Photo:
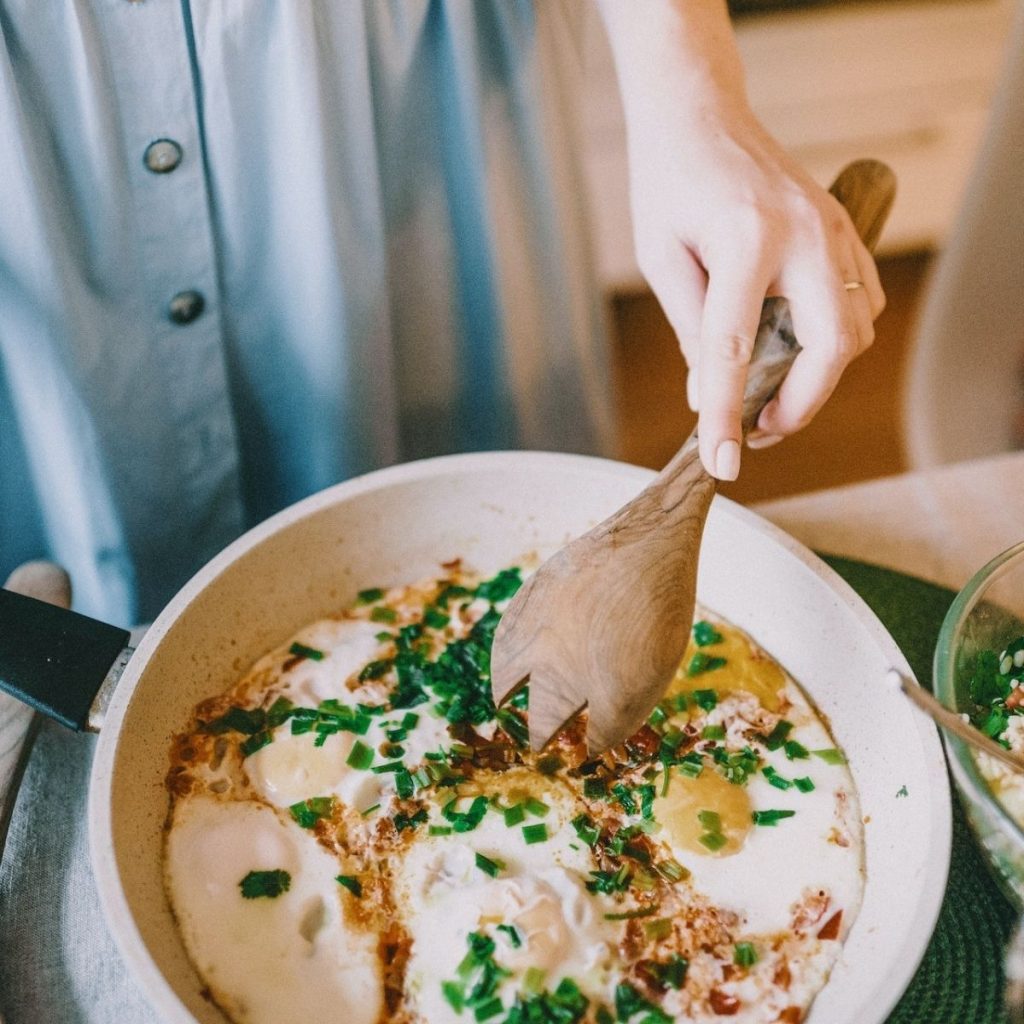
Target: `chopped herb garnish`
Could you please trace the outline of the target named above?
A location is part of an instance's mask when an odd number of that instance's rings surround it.
[[[716,670],[725,666],[727,662],[725,658],[717,656],[710,656],[701,651],[697,651],[692,657],[687,667],[686,672],[687,676],[692,677]]]
[[[752,812],[751,818],[754,824],[764,826],[775,826],[781,820],[794,816],[796,812],[793,810],[756,810]]]
[[[846,758],[839,749],[831,748],[811,751],[814,755],[830,765],[842,765],[846,763]]]
[[[414,829],[419,825],[427,822],[428,818],[428,814],[426,808],[422,808],[410,815],[403,812],[400,812],[394,816],[393,820],[396,830],[400,833],[406,829]]]
[[[513,827],[520,824],[525,820],[526,812],[525,804],[521,802],[504,809],[503,814],[506,827]]]
[[[617,1020],[622,1024],[631,1021],[634,1016],[643,1012],[642,1024],[673,1024],[674,1019],[657,1006],[644,998],[634,986],[627,982],[621,982],[615,988],[615,1008]]]
[[[707,725],[702,730],[702,738],[716,740],[724,740],[726,736],[726,732],[724,726],[720,725]]]
[[[363,667],[358,676],[359,681],[374,680],[380,678],[387,673],[394,663],[391,659],[383,659],[370,662]]]
[[[600,833],[599,829],[590,818],[582,814],[572,820],[572,824],[579,839],[588,846],[592,847],[597,843]]]
[[[445,628],[450,623],[450,615],[446,614],[435,607],[430,606],[425,609],[423,620],[424,624],[433,629],[440,630]]]
[[[607,796],[607,783],[605,779],[601,778],[590,777],[585,779],[584,778],[583,789],[584,796],[591,799],[601,799]]]
[[[381,774],[396,773],[405,770],[405,765],[400,761],[393,761],[372,767],[372,772],[376,774]]]
[[[563,765],[562,758],[557,754],[549,754],[539,759],[536,764],[537,770],[544,775],[554,775]]]
[[[384,597],[384,591],[379,588],[369,588],[358,592],[356,603],[358,605],[364,605],[373,603],[380,600]]]
[[[357,738],[354,742],[346,762],[349,766],[359,770],[365,770],[371,766],[374,758],[374,753],[372,749]]]
[[[769,765],[762,770],[762,773],[772,786],[784,791],[789,789],[793,784],[793,782],[779,775],[773,767]]]
[[[271,732],[267,731],[263,731],[250,736],[240,744],[240,749],[243,757],[247,757],[254,753],[271,742],[273,737]]]
[[[493,860],[478,852],[475,852],[475,865],[483,872],[491,877],[496,877],[500,871],[505,868],[504,862],[497,860]]]
[[[607,913],[603,915],[606,920],[619,921],[636,919],[651,916],[657,912],[658,907],[654,905],[650,905],[630,911],[618,913]]]
[[[313,828],[317,821],[331,816],[334,808],[334,797],[316,797],[290,805],[289,810],[293,818],[301,827],[309,829]]]
[[[780,720],[769,734],[763,737],[763,741],[765,745],[770,751],[774,751],[778,749],[783,745],[793,728],[793,724],[784,720]]]
[[[523,838],[527,845],[531,845],[546,841],[548,838],[547,826],[543,823],[524,825],[522,829]]]
[[[723,637],[710,622],[703,620],[694,624],[693,629],[693,635],[694,641],[698,647],[702,647],[722,643]]]
[[[710,689],[693,690],[692,697],[695,703],[701,708],[706,711],[711,711],[717,706],[718,700],[717,691]]]
[[[809,757],[809,751],[795,740],[787,740],[782,747],[788,760],[801,759],[805,759]]]
[[[906,785],[903,785],[896,793],[897,798],[903,797],[907,797],[909,795],[908,790]]]
[[[494,604],[512,597],[518,590],[522,584],[520,568],[514,567],[500,571],[494,578],[483,582],[476,588],[475,596],[489,601]]]
[[[668,859],[659,862],[655,865],[658,872],[671,882],[677,882],[690,876],[689,871],[674,859]]]
[[[302,658],[318,661],[323,660],[325,656],[324,652],[318,649],[313,648],[298,642],[293,642],[289,649],[290,654]]]
[[[467,811],[460,812],[456,810],[459,797],[455,797],[444,806],[441,812],[443,817],[452,823],[455,832],[462,833],[474,830],[481,822],[486,812],[488,804],[487,798],[483,796],[476,796]]]
[[[518,949],[523,944],[523,940],[519,937],[519,933],[516,929],[514,925],[508,924],[498,924],[498,931],[503,932],[508,936],[508,940],[513,949]]]
[[[644,931],[648,940],[655,941],[661,940],[669,937],[672,933],[672,921],[664,917],[650,922],[645,922],[644,927]]]
[[[725,836],[720,833],[713,833],[709,832],[699,836],[699,841],[708,849],[713,852],[720,850],[728,841]]]
[[[439,593],[435,600],[435,604],[440,607],[446,609],[452,599],[462,597],[469,597],[473,593],[465,587],[458,585],[446,585]]]
[[[397,621],[398,615],[394,609],[384,606],[378,606],[371,609],[370,618],[373,622],[393,624]]]
[[[618,783],[612,787],[611,792],[617,801],[627,813],[631,815],[637,813],[637,804],[629,790],[624,784]]]
[[[815,789],[815,785],[813,781],[810,777],[801,777],[797,778],[794,778],[793,782],[799,791],[805,793],[811,792]]]
[[[591,892],[609,894],[620,891],[624,891],[628,888],[631,876],[627,868],[623,866],[614,872],[598,870],[590,872],[591,880],[586,883],[586,888]]]
[[[274,898],[279,896],[290,888],[291,876],[286,870],[267,870],[265,871],[250,871],[240,882],[241,895],[248,900],[261,897]]]
[[[354,876],[342,875],[336,876],[336,881],[351,892],[357,898],[362,896],[362,886],[358,878]]]
[[[661,724],[667,720],[668,714],[661,705],[656,705],[654,709],[648,717],[648,724],[655,727]]]
[[[652,962],[649,967],[662,984],[677,990],[683,987],[688,967],[688,960],[678,954],[672,954],[667,962]]]
[[[453,829],[451,826],[429,825],[428,834],[432,836],[447,836],[453,834]]]
[[[706,830],[716,832],[721,832],[722,828],[721,818],[718,813],[710,810],[700,810],[697,815],[700,823]]]
[[[535,817],[544,817],[550,812],[550,807],[539,799],[532,797],[528,797],[525,802],[525,808],[526,812]]]
[[[746,941],[735,944],[734,949],[733,962],[738,966],[746,968],[750,968],[757,963],[758,957],[754,944]]]

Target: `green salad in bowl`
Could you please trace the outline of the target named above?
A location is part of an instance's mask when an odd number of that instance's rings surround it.
[[[957,710],[976,727],[1009,750],[1024,757],[1024,541],[1002,553],[980,570],[954,599],[941,628],[934,661],[935,695],[947,706]],[[955,782],[963,800],[968,819],[1004,891],[1019,910],[1024,908],[1024,775],[983,752],[975,752],[961,740],[947,733],[943,736]]]

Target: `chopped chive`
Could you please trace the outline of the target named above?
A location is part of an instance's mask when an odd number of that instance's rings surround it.
[[[425,609],[423,620],[424,624],[431,628],[439,630],[444,628],[450,623],[450,616],[434,607],[430,606]]]
[[[401,728],[408,731],[412,730],[418,724],[420,716],[414,712],[407,712],[403,717],[401,721]]]
[[[474,1012],[474,1017],[477,1022],[482,1022],[490,1019],[505,1010],[503,1004],[499,997],[495,997],[490,1000],[475,1007]]]
[[[654,709],[649,716],[647,721],[649,725],[656,726],[667,720],[668,716],[667,712],[660,705],[656,705]]]
[[[721,818],[718,813],[710,810],[700,810],[697,816],[700,823],[707,831],[720,833],[722,830]]]
[[[723,637],[710,622],[703,620],[694,624],[693,629],[693,635],[694,641],[698,647],[702,647],[722,643]]]
[[[289,649],[289,653],[295,656],[312,660],[319,661],[324,659],[325,655],[323,651],[307,646],[298,642],[293,642]]]
[[[453,834],[452,826],[430,825],[427,833],[432,836],[447,836]]]
[[[508,935],[510,944],[517,949],[522,946],[522,940],[517,930],[514,926],[506,924],[499,924],[496,929]]]
[[[383,606],[377,606],[372,609],[370,615],[370,620],[374,622],[394,624],[397,620],[398,616],[396,610]]]
[[[359,682],[378,679],[385,675],[394,663],[391,659],[382,659],[368,662],[359,673],[358,678]]]
[[[361,741],[357,739],[353,744],[349,755],[346,761],[347,765],[360,770],[364,770],[370,767],[374,758],[374,753],[372,749]]]
[[[780,748],[786,740],[793,728],[793,724],[784,720],[780,720],[772,730],[771,732],[762,738],[765,745],[769,750],[774,751]]]
[[[775,826],[778,821],[794,816],[796,812],[793,810],[762,810],[758,811],[753,811],[751,817],[754,824],[764,826]]]
[[[392,761],[380,765],[374,766],[371,772],[378,774],[396,773],[405,769],[404,763],[400,761]]]
[[[603,916],[606,920],[615,921],[631,920],[651,916],[657,912],[658,907],[654,905],[650,905],[645,907],[621,913],[607,913]]]
[[[663,797],[667,795],[670,786],[671,770],[672,766],[670,762],[666,762],[664,766],[663,781],[661,791],[661,796]]]
[[[384,595],[384,591],[379,588],[369,588],[358,592],[356,604],[361,605],[370,604],[380,600]]]
[[[706,725],[702,731],[702,738],[716,740],[724,740],[726,736],[725,728],[721,725]]]
[[[689,871],[674,859],[669,859],[658,862],[655,866],[659,873],[672,882],[677,882],[685,878],[689,877]]]
[[[362,887],[360,882],[356,876],[340,875],[336,877],[336,881],[351,892],[357,898],[362,896]]]
[[[593,799],[599,799],[607,796],[607,783],[605,779],[599,778],[585,778],[583,788],[584,796]]]
[[[361,811],[361,816],[365,817],[375,811],[380,809],[381,804],[377,803]]]
[[[254,753],[271,742],[273,738],[272,734],[268,731],[262,731],[250,736],[240,744],[240,750],[244,758]]]
[[[483,872],[491,877],[496,877],[500,871],[504,869],[505,865],[502,861],[493,860],[478,852],[475,852],[475,865]]]
[[[523,985],[525,991],[533,994],[537,994],[541,992],[543,988],[546,975],[546,970],[535,966],[530,966],[524,974]]]
[[[334,808],[334,797],[316,797],[290,805],[289,810],[293,818],[301,827],[309,829],[314,828],[317,821],[331,816]]]
[[[840,750],[833,748],[810,751],[816,756],[827,763],[833,765],[842,765],[846,763],[846,758]]]
[[[537,770],[544,775],[554,775],[563,765],[562,758],[557,754],[546,755],[538,760],[536,765]]]
[[[747,942],[741,942],[734,945],[734,951],[733,962],[738,966],[749,968],[758,962],[758,956],[753,943]]]
[[[725,836],[720,833],[705,833],[699,837],[699,840],[705,847],[713,852],[720,850],[728,841]]]
[[[579,839],[588,846],[592,847],[597,843],[600,833],[599,827],[598,829],[592,820],[584,814],[581,814],[572,820],[572,824]]]
[[[513,827],[521,823],[525,820],[526,812],[525,804],[521,802],[506,808],[503,812],[504,820],[506,827]]]
[[[386,631],[381,631],[375,634],[375,638],[378,642],[383,643],[391,642],[395,639],[394,634]]]
[[[718,702],[718,696],[716,691],[712,689],[701,689],[693,691],[692,696],[695,703],[701,708],[706,711],[710,711],[714,709]]]
[[[401,832],[408,828],[414,829],[419,825],[425,823],[428,819],[428,814],[425,808],[421,808],[412,815],[401,812],[395,815],[392,820],[397,831]]]
[[[812,791],[815,789],[815,785],[813,781],[810,777],[800,777],[793,780],[794,784],[800,792],[807,793]]]
[[[710,656],[701,651],[697,651],[692,657],[687,667],[686,672],[687,676],[692,677],[719,669],[725,666],[727,662],[725,658],[716,656]]]
[[[442,993],[447,1001],[457,1013],[461,1013],[464,1007],[464,989],[459,983],[451,981],[444,981],[442,984]]]
[[[548,838],[547,826],[543,823],[524,825],[522,829],[523,837],[527,845],[531,845],[546,841]]]
[[[780,775],[779,775],[773,767],[769,765],[764,768],[762,772],[772,786],[784,791],[789,789],[794,784]]]
[[[529,796],[525,802],[525,811],[535,817],[543,817],[547,815],[550,810],[549,806],[540,800]]]
[[[788,740],[782,745],[786,756],[789,760],[800,759],[805,759],[809,757],[809,751],[795,740]]]

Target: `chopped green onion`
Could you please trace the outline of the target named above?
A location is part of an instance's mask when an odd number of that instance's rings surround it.
[[[368,662],[360,672],[358,678],[359,682],[378,679],[385,675],[394,663],[390,658]]]
[[[522,829],[523,837],[527,845],[531,845],[546,841],[548,838],[547,826],[543,823],[524,825]]]
[[[705,833],[699,837],[699,840],[705,847],[713,852],[720,850],[728,841],[725,836],[720,833]]]
[[[840,750],[833,748],[831,749],[825,749],[810,751],[816,756],[830,765],[842,765],[846,763],[846,758]]]
[[[427,833],[432,836],[444,836],[451,835],[453,832],[452,826],[430,825]]]
[[[607,913],[603,916],[606,920],[615,921],[631,920],[651,916],[657,912],[658,907],[654,905],[650,905],[645,907],[621,913]]]
[[[796,812],[793,810],[761,810],[757,811],[753,811],[751,817],[754,824],[764,826],[775,826],[778,821],[794,816]]]
[[[358,592],[356,603],[358,605],[370,604],[382,599],[384,595],[384,591],[379,588],[369,588]]]
[[[247,757],[254,753],[271,742],[273,738],[272,734],[268,731],[263,731],[250,736],[240,744],[240,750],[243,757]]]
[[[725,728],[721,725],[706,725],[702,731],[702,738],[716,740],[724,740],[726,736]]]
[[[503,1004],[499,997],[495,997],[490,1000],[474,1008],[474,1017],[477,1022],[482,1022],[490,1019],[505,1010]]]
[[[809,751],[795,740],[787,740],[783,746],[786,757],[790,760],[799,759],[805,759],[809,757]]]
[[[581,814],[572,820],[572,824],[579,839],[588,846],[593,847],[597,842],[600,834],[600,830],[588,816]]]
[[[523,987],[527,992],[536,994],[540,992],[543,988],[546,972],[544,969],[534,966],[530,966],[524,974]]]
[[[517,949],[522,946],[522,940],[517,930],[514,926],[506,924],[499,924],[496,929],[508,935],[510,944]]]
[[[692,657],[687,667],[686,672],[687,676],[692,677],[719,669],[725,666],[727,662],[725,658],[716,656],[710,656],[701,651],[697,651]]]
[[[380,809],[381,804],[377,803],[361,811],[361,816],[365,817],[375,811]]]
[[[398,617],[397,613],[394,609],[383,606],[377,606],[372,609],[370,615],[370,620],[375,622],[392,624],[396,622]]]
[[[654,709],[648,717],[648,724],[652,726],[657,726],[667,720],[668,716],[666,712],[660,705],[656,705]]]
[[[794,784],[800,792],[807,793],[812,791],[815,789],[815,785],[813,781],[810,777],[800,777],[793,780]]]
[[[535,817],[544,817],[549,813],[550,807],[540,800],[529,796],[525,802],[525,811]]]
[[[349,766],[360,770],[364,770],[370,767],[374,758],[374,753],[372,749],[357,738],[354,742],[346,762]]]
[[[526,812],[525,804],[521,802],[506,808],[503,812],[504,820],[506,827],[513,827],[520,824],[525,820]]]
[[[312,660],[319,661],[324,659],[325,655],[323,651],[307,646],[298,642],[293,642],[289,649],[289,653],[295,656]]]
[[[734,945],[734,951],[733,962],[738,966],[749,968],[757,963],[758,957],[756,950],[752,942],[741,942]]]
[[[770,751],[774,751],[780,748],[786,740],[793,728],[793,724],[784,720],[780,720],[769,734],[763,737],[763,741],[765,745]]]
[[[644,929],[647,939],[655,941],[667,938],[672,934],[672,921],[666,918],[662,918],[649,922],[645,922]]]
[[[360,882],[356,876],[340,875],[336,877],[336,881],[351,892],[357,898],[362,896],[362,887]]]
[[[694,641],[698,647],[702,647],[722,643],[723,637],[710,622],[703,620],[694,624],[693,629],[693,635]]]
[[[658,862],[654,867],[666,878],[672,882],[677,882],[690,876],[690,872],[673,858]]]
[[[718,700],[718,696],[716,691],[712,689],[702,689],[693,691],[691,696],[696,704],[705,711],[711,711],[717,706]]]
[[[397,831],[401,832],[408,828],[414,829],[420,824],[425,823],[428,819],[428,814],[425,808],[418,809],[418,811],[411,815],[401,812],[394,816],[393,822]]]
[[[424,624],[431,628],[439,630],[444,628],[450,623],[450,616],[434,607],[427,607],[424,613],[423,620]]]
[[[371,769],[373,773],[378,774],[396,773],[405,769],[404,763],[400,761],[392,761],[390,762],[375,766]]]
[[[478,852],[475,852],[475,865],[483,872],[491,877],[496,877],[500,871],[504,869],[505,865],[502,861],[493,860]]]
[[[293,818],[301,827],[309,829],[313,828],[318,820],[331,817],[334,807],[334,797],[316,797],[290,805],[289,810]]]
[[[601,778],[585,778],[583,786],[584,797],[594,799],[599,799],[607,796],[607,783],[605,779]]]
[[[463,986],[454,981],[444,981],[442,984],[442,994],[455,1011],[457,1013],[461,1013],[464,1008],[464,1000],[465,996]]]
[[[794,783],[779,775],[773,767],[769,765],[764,768],[762,772],[772,786],[784,791],[789,789]]]
[[[721,818],[718,813],[710,810],[700,810],[697,815],[700,823],[707,831],[720,833],[722,830]]]

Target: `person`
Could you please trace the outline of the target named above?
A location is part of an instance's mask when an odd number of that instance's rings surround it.
[[[391,462],[461,449],[518,446],[609,452],[612,432],[600,297],[589,261],[574,134],[579,128],[564,43],[583,8],[568,0],[352,0],[324,3],[247,0],[0,0],[0,574],[29,557],[48,556],[70,569],[80,611],[125,624],[150,619],[190,574],[248,526],[320,487]],[[873,264],[841,208],[788,157],[752,115],[723,0],[600,0],[624,99],[638,260],[679,338],[687,363],[689,401],[699,410],[701,456],[710,473],[733,480],[740,466],[739,404],[761,303],[766,293],[786,295],[803,350],[750,442],[765,445],[802,427],[825,401],[849,361],[867,346],[884,299]]]

